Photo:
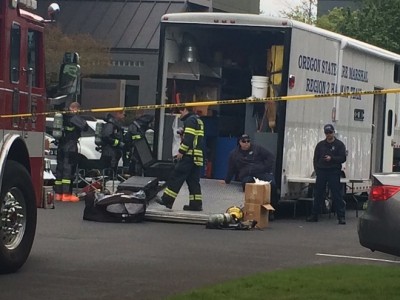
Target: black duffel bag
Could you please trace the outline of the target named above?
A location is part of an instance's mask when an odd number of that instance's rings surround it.
[[[143,222],[146,211],[147,204],[146,195],[144,191],[133,192],[129,191],[121,191],[111,195],[106,195],[96,192],[88,193],[85,197],[85,207],[83,215],[84,220],[101,222],[128,223]]]

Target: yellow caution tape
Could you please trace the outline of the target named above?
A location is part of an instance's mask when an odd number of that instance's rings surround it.
[[[126,107],[117,107],[103,108],[85,109],[79,110],[80,113],[90,112],[94,113],[105,112],[128,111],[143,110],[151,110],[171,108],[196,107],[203,106],[210,106],[234,104],[255,103],[274,101],[291,101],[311,99],[317,99],[333,97],[350,97],[356,95],[369,95],[373,94],[376,95],[387,94],[400,93],[400,89],[384,89],[381,90],[349,92],[318,94],[312,94],[298,95],[274,97],[260,98],[251,97],[244,99],[221,100],[205,101],[200,101],[187,103],[171,104],[161,104],[145,105]],[[51,112],[29,113],[6,115],[1,115],[0,118],[28,117],[42,115],[52,115],[56,113],[67,113],[67,111],[53,111]]]

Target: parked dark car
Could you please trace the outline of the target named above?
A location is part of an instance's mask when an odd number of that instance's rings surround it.
[[[373,175],[373,179],[366,210],[359,219],[358,226],[358,232],[359,240],[361,245],[374,251],[378,251],[393,255],[400,256],[400,173],[380,173]]]

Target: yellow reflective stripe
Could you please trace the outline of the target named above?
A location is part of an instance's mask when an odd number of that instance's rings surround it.
[[[188,127],[186,127],[184,131],[185,134],[190,134],[194,135],[196,134],[196,130],[192,128]]]
[[[141,136],[139,135],[133,135],[132,137],[132,141],[133,140],[141,139]]]
[[[197,118],[196,120],[200,128],[194,131],[195,137],[193,141],[193,149],[195,149],[195,156],[196,154],[196,149],[198,145],[198,140],[199,136],[203,136],[204,135],[203,130],[203,123],[201,119]]]
[[[188,155],[193,155],[193,153],[198,157],[202,158],[203,157],[203,153],[202,150],[192,149],[189,150],[185,153]]]
[[[193,143],[193,149],[196,149],[197,147],[198,140],[198,136],[197,134],[194,138]]]
[[[113,146],[117,146],[119,142],[119,140],[115,139],[114,142]]]
[[[195,165],[199,166],[203,166],[203,158],[201,157],[194,156],[194,161]]]
[[[71,182],[71,180],[69,179],[62,179],[62,184],[70,184]]]
[[[177,193],[173,191],[168,188],[166,188],[166,190],[164,192],[165,194],[175,199],[176,198],[178,194]]]
[[[195,194],[193,195],[189,195],[189,200],[192,201],[202,201],[202,195],[200,194]]]
[[[60,180],[56,180],[55,183],[55,185],[62,185],[62,181]]]
[[[190,147],[184,144],[181,144],[179,149],[184,150],[182,151],[187,152],[189,148]]]
[[[197,119],[198,124],[200,128],[196,130],[196,135],[199,136],[204,136],[204,124],[202,120],[201,119]]]
[[[63,128],[67,131],[73,131],[75,128],[76,127],[72,127],[66,126]]]

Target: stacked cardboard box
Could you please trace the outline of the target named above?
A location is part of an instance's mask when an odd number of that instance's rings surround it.
[[[248,183],[245,187],[244,220],[256,220],[258,228],[264,228],[268,226],[269,212],[275,210],[270,204],[270,200],[271,188],[269,183]]]

